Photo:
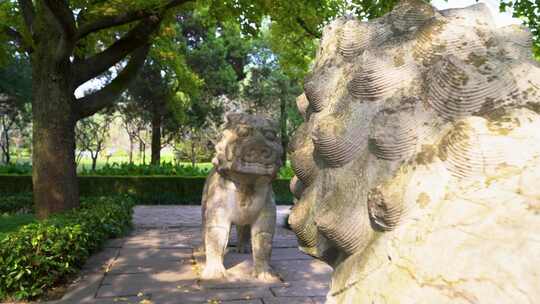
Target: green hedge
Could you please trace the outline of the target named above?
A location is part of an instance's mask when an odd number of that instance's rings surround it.
[[[4,214],[27,213],[33,213],[33,198],[31,192],[24,192],[22,193],[18,193],[7,195],[2,195],[0,199],[0,215]]]
[[[85,198],[81,200],[81,207],[52,217],[46,220],[26,225],[0,239],[0,300],[9,298],[22,299],[32,299],[42,294],[48,289],[64,281],[70,275],[76,273],[92,252],[100,248],[106,239],[123,235],[131,226],[132,210],[134,203],[133,198],[125,196]]]
[[[81,170],[77,174],[85,176],[159,176],[206,177],[212,169],[212,163],[199,163],[194,166],[183,164],[177,164],[170,162],[163,162],[158,165],[146,164],[137,164],[124,162],[120,163],[106,164],[94,170],[90,170],[83,166]],[[5,165],[0,165],[0,174],[32,175],[32,166],[28,163],[12,163]],[[295,174],[289,164],[281,168],[278,173],[278,178],[289,179]]]
[[[196,204],[200,203],[205,180],[205,177],[150,176],[79,176],[80,196],[104,196],[116,194],[130,194],[143,204]],[[7,193],[11,194],[15,193],[32,192],[32,187],[31,176],[25,175],[0,175],[0,193]],[[273,182],[273,187],[278,204],[292,204],[293,199],[289,189],[289,179],[278,179]]]

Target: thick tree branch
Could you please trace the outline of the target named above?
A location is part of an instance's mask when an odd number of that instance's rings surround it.
[[[152,8],[141,9],[124,12],[120,14],[113,16],[106,16],[92,22],[82,22],[79,27],[76,37],[77,41],[83,38],[88,34],[104,29],[129,23],[146,18],[155,14],[159,11],[154,7]],[[164,2],[162,9],[168,9],[194,0],[168,0]]]
[[[57,47],[55,58],[58,61],[66,60],[67,57],[71,54],[75,44],[74,38],[76,33],[75,21],[73,13],[69,7],[67,0],[42,0],[45,7],[53,17],[61,31],[62,35],[60,42]]]
[[[75,87],[107,71],[109,68],[123,59],[137,48],[147,43],[150,37],[159,27],[161,20],[158,16],[151,16],[143,20],[120,39],[103,51],[85,60],[75,62],[73,68],[75,77],[74,82]]]
[[[317,32],[310,29],[307,25],[304,20],[299,17],[296,17],[296,21],[304,31],[314,38],[321,38],[321,35]]]
[[[94,93],[77,100],[76,102],[75,109],[77,111],[79,119],[90,116],[102,109],[113,104],[117,100],[128,85],[134,80],[145,61],[150,47],[151,45],[147,44],[142,46],[133,52],[131,58],[128,63],[115,79],[110,82],[110,83],[100,90]]]
[[[72,40],[75,36],[76,32],[75,21],[73,14],[66,0],[43,0],[46,6],[50,11],[55,18],[55,19],[62,30],[65,38],[68,40]]]
[[[9,38],[12,41],[19,45],[21,45],[23,42],[23,38],[21,34],[16,30],[8,26],[3,26],[2,28],[2,32],[4,32]]]
[[[30,34],[33,34],[33,25],[35,14],[35,9],[32,0],[18,0],[19,7],[20,7],[25,24]]]
[[[4,27],[0,27],[0,32],[4,32],[9,38],[9,40],[15,43],[20,49],[30,53],[32,52],[32,48],[26,44],[24,40],[22,35],[16,30],[8,26],[2,26]]]

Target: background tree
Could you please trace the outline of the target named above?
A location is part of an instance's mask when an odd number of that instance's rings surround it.
[[[299,80],[292,78],[284,73],[279,63],[277,58],[268,46],[268,42],[265,34],[257,43],[250,56],[250,62],[248,72],[248,76],[242,87],[242,101],[245,102],[244,108],[249,112],[273,116],[275,120],[279,122],[281,142],[284,151],[287,151],[288,144],[290,135],[301,122],[300,115],[297,110],[295,100],[298,95],[302,93]],[[287,156],[285,152],[282,157],[283,164],[287,161]]]
[[[182,20],[182,33],[178,41],[186,47],[185,55],[187,64],[201,79],[201,86],[196,94],[190,94],[190,103],[183,113],[179,113],[175,115],[182,115],[183,125],[179,126],[173,147],[178,155],[182,155],[194,165],[198,161],[209,161],[213,152],[212,138],[216,136],[214,126],[221,124],[223,115],[226,110],[224,103],[239,98],[239,82],[246,77],[246,65],[249,61],[248,57],[253,48],[253,37],[243,35],[238,25],[232,21],[218,22],[210,20],[208,15],[202,14],[185,14],[177,17]]]
[[[10,63],[0,68],[0,147],[2,154],[1,160],[5,163],[10,163],[12,150],[11,148],[16,133],[21,140],[27,132],[30,123],[31,99],[31,68],[28,60],[25,56],[19,55],[11,59]]]
[[[109,136],[109,132],[114,116],[109,112],[103,112],[103,113],[94,115],[94,116],[82,119],[77,122],[75,133],[76,135],[76,146],[80,156],[85,152],[89,153],[92,161],[91,170],[95,172],[98,157],[101,152],[105,150],[105,145]]]
[[[121,124],[125,131],[128,136],[129,144],[129,149],[128,153],[129,157],[129,163],[133,163],[133,149],[136,142],[140,137],[141,132],[147,127],[147,121],[143,117],[142,109],[134,102],[127,101],[126,98],[122,98],[123,101],[118,104],[116,108],[120,115],[121,120]]]
[[[188,1],[182,0],[133,2],[129,1],[81,1],[49,0],[40,1],[22,0],[16,5],[13,1],[2,2],[2,28],[6,37],[19,46],[20,50],[29,51],[32,65],[33,155],[33,188],[38,218],[45,218],[51,213],[78,206],[79,202],[78,184],[76,177],[74,150],[75,142],[75,125],[78,120],[85,118],[112,104],[135,76],[142,65],[149,50],[152,36],[159,35],[160,24],[171,19],[172,10]],[[100,75],[114,65],[125,61],[123,70],[109,83],[100,90],[81,98],[75,98],[74,91],[83,83]]]
[[[169,106],[180,107],[181,103],[173,105],[172,104],[175,99],[172,98],[174,93],[167,80],[162,74],[162,71],[158,64],[147,62],[136,79],[129,87],[128,92],[132,100],[140,109],[139,113],[142,120],[147,120],[151,127],[151,164],[160,165],[160,154],[162,147],[162,137],[166,134],[162,130],[167,126],[174,129],[176,123],[169,121],[166,124],[165,120],[175,120],[176,117],[172,115],[168,108]],[[169,130],[169,134],[174,132],[174,130]]]
[[[237,24],[244,35],[255,35],[265,23],[269,24],[271,48],[277,56],[281,67],[288,76],[294,79],[302,79],[313,57],[322,26],[337,15],[352,12],[360,18],[370,18],[379,16],[390,10],[397,0],[385,1],[362,0],[294,1],[278,0],[274,1],[160,0],[133,1],[129,0],[102,1],[31,0],[0,2],[0,62],[6,62],[16,54],[29,53],[32,65],[33,172],[34,197],[38,217],[46,217],[51,213],[77,206],[79,201],[74,158],[75,135],[74,131],[76,122],[97,112],[113,103],[135,77],[150,50],[170,59],[171,64],[179,63],[177,58],[184,58],[185,53],[173,53],[170,49],[176,50],[174,40],[167,37],[176,30],[171,24],[182,23],[187,12],[203,16],[206,23],[211,25],[231,23]],[[122,67],[114,79],[100,90],[80,98],[74,96],[75,90],[82,84],[101,75],[115,65]],[[512,1],[517,15],[527,17],[530,28],[537,28],[537,4],[530,1]],[[235,64],[235,60],[242,57],[228,56],[227,61],[232,63],[236,73],[240,71]],[[182,64],[174,68],[187,70]]]
[[[519,18],[523,20],[525,25],[529,28],[533,36],[533,53],[535,54],[536,60],[540,61],[540,2],[538,1],[523,0],[513,1],[504,1],[504,0],[500,2],[500,11],[506,11],[512,8],[513,16]]]

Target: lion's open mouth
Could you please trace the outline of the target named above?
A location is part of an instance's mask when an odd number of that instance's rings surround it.
[[[237,162],[234,170],[240,173],[252,174],[261,175],[273,175],[275,172],[277,168],[275,164],[264,164],[256,162]]]

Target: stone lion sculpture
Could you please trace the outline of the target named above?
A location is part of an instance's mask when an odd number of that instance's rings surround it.
[[[305,121],[298,129],[290,145],[291,161],[296,176],[292,179],[291,190],[297,198],[288,222],[299,238],[301,250],[327,262],[334,270],[328,303],[536,303],[540,300],[540,67],[531,55],[531,34],[520,26],[496,27],[485,5],[477,4],[466,8],[437,11],[434,7],[421,1],[402,1],[385,16],[366,22],[343,17],[326,26],[311,74],[305,79],[304,92],[296,101]]]
[[[271,183],[276,177],[281,165],[281,158],[283,151],[277,133],[277,125],[268,119],[243,113],[232,113],[227,115],[224,130],[220,141],[216,146],[216,154],[212,162],[214,166],[207,179],[203,190],[202,207],[204,248],[206,255],[206,263],[201,275],[202,279],[218,279],[226,276],[223,260],[228,241],[231,224],[236,225],[238,242],[237,247],[238,252],[246,252],[246,243],[251,236],[255,276],[262,280],[273,280],[275,277],[269,265],[276,218],[276,210]]]

